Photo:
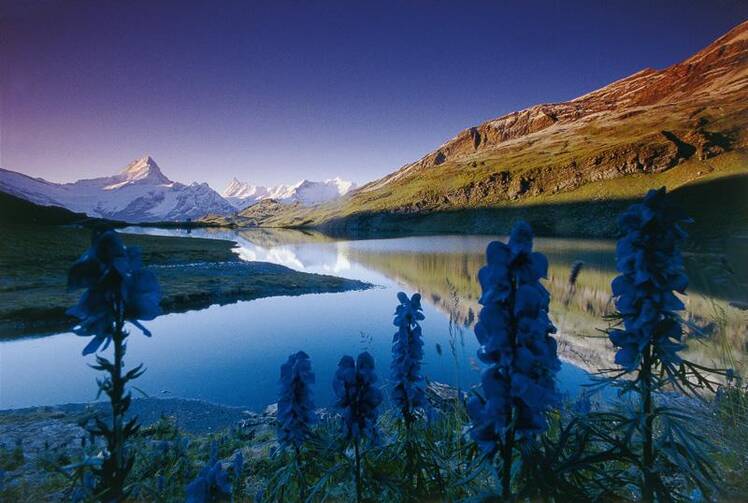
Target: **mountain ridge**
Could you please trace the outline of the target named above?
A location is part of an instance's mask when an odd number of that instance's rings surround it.
[[[37,204],[62,207],[94,217],[134,222],[182,221],[199,218],[208,214],[228,216],[235,212],[234,208],[207,184],[194,183],[187,185],[173,181],[165,176],[153,158],[147,155],[130,163],[116,175],[86,179],[60,184],[0,168],[0,190]]]
[[[738,81],[744,90],[748,83],[748,20],[737,26],[705,48],[681,62],[660,70],[646,68],[566,102],[539,104],[492,119],[464,130],[415,162],[379,180],[384,180],[411,167],[432,166],[444,163],[453,155],[469,152],[471,144],[476,151],[541,131],[553,125],[566,123],[585,118],[593,114],[655,104],[666,97],[675,98],[704,84],[704,75],[709,73],[709,87],[722,83],[727,69],[738,65],[743,68],[726,83],[732,85]],[[361,188],[367,190],[368,185],[378,186],[377,180]],[[729,58],[733,63],[724,59]]]
[[[647,68],[566,102],[539,104],[492,119],[463,130],[424,156],[334,202],[310,208],[279,207],[276,214],[263,214],[257,225],[300,227],[321,227],[337,231],[365,231],[380,227],[412,229],[428,218],[442,222],[432,230],[446,233],[452,230],[441,215],[457,211],[495,210],[563,203],[635,198],[656,184],[674,188],[708,178],[748,173],[744,152],[748,145],[748,22],[744,22],[688,58],[661,70]],[[494,230],[491,224],[480,223],[474,231]]]
[[[320,181],[312,181],[305,178],[293,185],[281,184],[274,186],[262,186],[252,185],[247,182],[243,182],[234,177],[221,194],[225,198],[240,211],[262,200],[272,199],[282,203],[299,203],[303,206],[309,206],[331,201],[348,193],[357,187],[354,183],[337,177]]]
[[[205,183],[194,182],[188,185],[169,179],[151,156],[146,154],[128,164],[115,175],[84,179],[73,182],[59,183],[0,168],[0,191],[22,198],[37,204],[62,207],[94,217],[140,223],[167,221],[181,221],[208,216],[229,216],[261,200],[272,199],[284,204],[298,204],[306,207],[336,199],[354,189],[356,185],[339,177],[317,182],[304,179],[293,185],[283,184],[271,187],[253,186],[234,177],[221,195]]]

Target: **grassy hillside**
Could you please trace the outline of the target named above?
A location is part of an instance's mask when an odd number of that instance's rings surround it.
[[[82,213],[76,213],[61,207],[53,206],[42,206],[0,191],[0,226],[25,224],[38,225],[76,224],[91,223],[97,220],[93,219]],[[117,222],[108,222],[112,224],[120,224]]]
[[[697,219],[711,224],[700,229],[715,232],[745,231],[743,177],[748,175],[748,21],[686,60],[661,71],[647,69],[568,102],[538,105],[468,128],[417,161],[364,186],[344,198],[312,208],[264,201],[249,207],[232,220],[232,224],[283,227],[319,227],[332,231],[356,232],[387,231],[422,232],[494,232],[506,229],[506,223],[520,216],[535,221],[543,234],[607,236],[615,235],[615,214],[629,201],[640,198],[648,189],[663,186],[676,191]],[[713,208],[702,208],[700,203],[709,200]],[[711,194],[720,194],[719,200],[711,200]]]
[[[541,236],[611,237],[617,234],[617,215],[649,189],[666,186],[677,201],[696,220],[690,231],[694,237],[703,238],[736,235],[748,233],[748,149],[740,149],[705,160],[691,159],[661,173],[636,175],[586,184],[574,191],[540,195],[513,201],[500,201],[493,205],[456,207],[424,212],[407,212],[387,210],[376,206],[386,203],[373,197],[365,202],[366,210],[360,210],[358,200],[348,201],[339,205],[328,205],[309,211],[297,206],[283,208],[273,216],[259,220],[256,224],[272,227],[320,227],[329,233],[368,234],[407,233],[411,234],[448,233],[504,233],[517,218],[527,219]],[[255,218],[250,208],[242,214],[253,223]]]
[[[75,320],[65,315],[65,310],[76,303],[80,293],[67,291],[66,284],[68,268],[90,244],[91,227],[123,224],[90,218],[61,208],[41,206],[0,192],[0,308],[0,337],[34,334],[71,329]],[[126,245],[141,247],[144,262],[155,271],[162,288],[162,307],[166,313],[203,308],[216,303],[227,303],[276,295],[298,295],[306,293],[334,292],[367,287],[364,283],[330,276],[304,273],[273,264],[241,262],[234,252],[235,242],[226,240],[136,235],[122,235]]]

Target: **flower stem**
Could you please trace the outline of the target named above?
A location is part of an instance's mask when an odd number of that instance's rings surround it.
[[[644,416],[644,426],[643,433],[644,441],[642,457],[642,463],[644,474],[642,497],[643,501],[648,502],[654,501],[654,482],[652,478],[654,460],[653,443],[653,409],[652,386],[652,350],[651,345],[648,345],[643,354],[642,371],[641,375],[642,397]]]
[[[416,473],[415,450],[412,427],[413,419],[411,414],[405,415],[406,439],[405,445],[406,453],[406,475],[408,483],[408,492],[410,493],[414,488],[417,489],[418,483]]]
[[[296,465],[298,473],[299,481],[299,501],[302,503],[305,501],[305,497],[306,485],[304,475],[302,468],[301,457],[301,450],[299,446],[295,446],[296,461]]]
[[[118,294],[115,303],[116,323],[112,339],[114,350],[114,360],[110,375],[111,383],[110,400],[112,415],[112,425],[110,434],[106,437],[109,454],[102,471],[102,480],[104,487],[104,501],[123,501],[125,497],[124,486],[127,470],[124,449],[124,432],[123,427],[124,413],[128,405],[124,399],[125,383],[122,374],[124,357],[126,350],[124,343],[124,311],[120,297]]]
[[[360,441],[357,437],[354,442],[355,464],[355,471],[356,493],[356,499],[357,503],[362,503],[362,488],[361,473],[360,458],[359,445]]]
[[[502,454],[502,496],[506,501],[511,500],[512,496],[511,487],[511,475],[515,434],[515,427],[513,422],[514,410],[515,404],[510,400],[506,408],[506,418],[505,423],[507,426]],[[517,322],[513,313],[510,317],[510,340],[513,356],[513,361],[516,357],[517,337]],[[518,281],[516,276],[512,274],[511,283],[511,288],[508,301],[509,305],[513,308],[516,303],[517,297]],[[511,396],[511,368],[505,369],[507,373],[506,378],[506,385],[509,389],[507,391],[506,396]]]
[[[113,421],[113,433],[112,454],[115,458],[116,480],[116,484],[114,488],[114,495],[119,497],[123,496],[124,475],[123,470],[124,465],[122,417],[122,401],[124,393],[124,384],[122,380],[122,372],[123,360],[125,351],[121,335],[122,331],[121,325],[118,329],[118,336],[114,339],[115,349],[115,359],[114,357],[115,370],[112,376],[113,390],[113,397],[117,399],[112,399]]]
[[[510,427],[506,433],[506,440],[504,444],[504,448],[502,454],[503,458],[502,471],[502,498],[507,501],[511,499],[512,495],[511,488],[511,479],[512,459],[514,444],[514,429]]]

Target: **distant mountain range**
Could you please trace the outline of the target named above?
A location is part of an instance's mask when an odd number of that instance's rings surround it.
[[[149,155],[131,163],[118,174],[113,176],[81,180],[71,183],[60,184],[49,182],[41,178],[33,178],[9,170],[0,170],[0,190],[21,197],[37,204],[59,206],[91,216],[131,222],[171,221],[193,219],[209,214],[229,215],[236,210],[206,183],[185,185],[171,180],[164,175],[157,164]]]
[[[292,186],[258,187],[233,179],[221,196],[206,184],[183,185],[168,179],[149,156],[134,162],[116,176],[59,184],[0,169],[0,189],[38,204],[61,206],[96,217],[143,222],[200,218],[211,223],[284,227],[319,227],[334,231],[505,232],[512,219],[525,218],[542,234],[608,236],[615,232],[615,215],[628,201],[640,197],[648,188],[665,186],[701,203],[692,205],[693,216],[716,224],[748,227],[741,205],[748,199],[742,191],[748,180],[748,20],[686,60],[662,70],[648,68],[570,101],[536,105],[468,128],[419,159],[382,178],[358,188],[340,178],[318,182],[304,180]],[[704,212],[723,213],[711,221]]]
[[[16,196],[40,205],[61,207],[90,216],[130,222],[184,221],[207,216],[229,216],[262,199],[274,198],[283,203],[316,204],[329,201],[349,191],[354,185],[338,178],[321,182],[303,181],[291,186],[282,185],[270,188],[249,186],[234,179],[225,192],[226,199],[205,183],[182,184],[171,180],[163,174],[157,163],[148,155],[129,164],[117,175],[60,184],[0,168],[0,191]]]
[[[269,187],[252,185],[234,178],[222,193],[223,197],[238,209],[242,210],[262,200],[272,199],[282,203],[298,203],[304,206],[310,206],[333,200],[348,193],[356,187],[353,183],[338,177],[319,182],[303,180],[293,185],[280,185]]]
[[[238,215],[238,223],[245,221],[268,226],[312,226],[334,231],[503,232],[513,218],[526,218],[545,234],[578,235],[610,235],[615,227],[615,213],[624,200],[640,197],[649,188],[666,185],[669,189],[712,182],[720,178],[748,175],[748,20],[686,60],[662,70],[648,68],[567,102],[536,105],[469,128],[414,162],[339,199],[313,207],[252,205]]]

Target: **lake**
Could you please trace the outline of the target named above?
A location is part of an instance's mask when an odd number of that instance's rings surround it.
[[[330,405],[332,399],[331,380],[340,356],[370,350],[376,359],[380,380],[389,378],[390,345],[395,328],[392,323],[397,291],[423,293],[425,354],[423,374],[430,379],[466,388],[478,381],[477,344],[472,329],[479,307],[480,290],[475,277],[484,260],[485,246],[496,237],[459,235],[356,240],[336,239],[318,233],[289,230],[254,229],[234,232],[197,228],[189,236],[237,240],[237,252],[242,259],[272,262],[305,272],[330,274],[369,282],[377,286],[366,291],[260,299],[165,316],[147,323],[154,337],[146,338],[135,328],[129,340],[127,367],[143,362],[148,370],[135,384],[149,396],[191,398],[258,409],[276,400],[279,367],[290,353],[303,349],[311,356],[317,379],[315,390],[318,406]],[[552,295],[551,316],[559,331],[559,348],[564,364],[559,375],[559,388],[572,397],[593,371],[612,365],[612,349],[601,331],[608,325],[603,316],[611,311],[609,284],[614,275],[614,241],[538,238],[535,247],[549,256],[550,270],[546,285]],[[94,361],[79,355],[87,340],[69,333],[0,341],[0,409],[95,400],[97,372],[85,365]],[[693,286],[686,300],[691,358],[701,363],[722,366],[742,362],[746,355],[746,314],[728,303],[745,285],[743,271],[733,271],[746,258],[705,253],[686,257]],[[184,230],[129,228],[125,232],[188,236]],[[571,287],[568,275],[575,261],[584,262],[577,283]]]

